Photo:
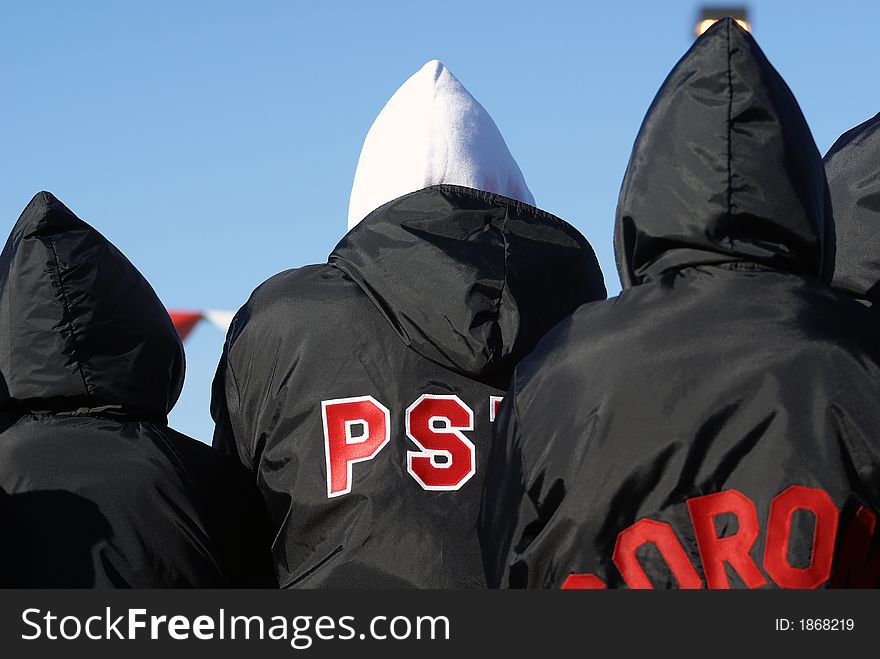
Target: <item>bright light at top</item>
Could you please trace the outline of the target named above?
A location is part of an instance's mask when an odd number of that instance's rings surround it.
[[[709,19],[705,19],[698,22],[695,28],[695,32],[696,36],[700,36],[709,29],[713,25],[721,18],[711,18]],[[736,18],[736,22],[744,29],[749,32],[751,32],[751,27],[747,20]]]

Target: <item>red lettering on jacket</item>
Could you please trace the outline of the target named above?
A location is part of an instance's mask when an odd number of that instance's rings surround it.
[[[759,588],[766,585],[766,580],[751,557],[750,552],[760,532],[755,507],[751,500],[735,489],[689,499],[687,503],[708,588],[713,589],[730,589],[725,564],[729,563],[748,588]],[[714,518],[724,514],[733,515],[737,521],[737,529],[735,533],[718,538]]]
[[[837,508],[826,492],[820,489],[797,486],[790,486],[771,501],[765,544],[764,559],[764,568],[777,585],[784,588],[800,589],[817,588],[829,578],[834,554],[834,547],[838,516]],[[793,513],[798,510],[806,510],[813,514],[815,519],[810,564],[804,568],[797,568],[790,565],[787,558]]]
[[[791,485],[771,500],[764,543],[763,567],[770,579],[779,587],[795,589],[817,588],[828,582],[834,562],[839,513],[831,497],[822,489]],[[735,489],[693,498],[686,501],[707,586],[711,588],[730,588],[725,567],[729,564],[748,588],[766,586],[767,580],[750,554],[760,532],[755,505],[748,497]],[[677,536],[669,524],[644,518],[618,534],[612,559],[629,588],[653,588],[652,583],[635,554],[646,543],[653,543],[681,588],[701,588],[701,580]],[[838,547],[835,571],[829,586],[833,588],[874,588],[880,586],[880,549],[875,548],[876,513],[860,505]],[[814,520],[812,539],[809,550],[809,564],[799,568],[789,562],[793,516],[799,510],[811,514]],[[572,573],[562,582],[565,589],[605,588],[605,582],[591,573]],[[736,532],[719,538],[715,519],[724,514],[734,515],[737,525]]]
[[[636,556],[636,550],[648,542],[654,544],[668,566],[679,587],[683,589],[702,589],[702,581],[687,556],[673,530],[668,524],[643,518],[619,534],[613,551],[613,561],[628,586],[635,589],[652,589],[653,586]]]
[[[593,574],[569,574],[563,582],[560,589],[606,589],[606,584]]]
[[[352,467],[354,463],[370,460],[375,457],[390,439],[390,411],[371,396],[358,397],[321,401],[324,435],[327,488],[327,494],[330,498],[350,493],[352,485]]]
[[[843,537],[838,554],[837,566],[829,586],[833,588],[876,588],[880,579],[880,551],[875,551],[869,558],[871,542],[875,532],[876,524],[876,516],[864,506],[860,506],[848,527]]]
[[[420,451],[407,451],[407,471],[426,490],[456,490],[462,487],[476,472],[475,447],[462,431],[473,430],[474,412],[455,395],[441,395],[423,394],[406,411],[406,435],[419,447]]]
[[[497,416],[498,411],[503,400],[503,397],[494,395],[489,397],[489,411],[490,423],[494,423]]]

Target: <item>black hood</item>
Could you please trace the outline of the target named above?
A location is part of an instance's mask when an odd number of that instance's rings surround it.
[[[830,149],[824,159],[834,214],[836,238],[835,269],[831,285],[854,297],[868,301],[873,305],[880,305],[880,113],[867,121],[843,134]]]
[[[583,303],[606,298],[603,277],[591,246],[576,229],[553,215],[513,199],[460,186],[438,185],[405,195],[375,210],[345,236],[328,259],[355,280],[383,313],[404,343],[433,362],[466,374],[483,375],[520,360],[551,327]]]
[[[166,310],[148,283],[133,265],[97,231],[77,217],[50,193],[41,192],[32,199],[11,231],[0,260],[0,409],[11,409],[85,414],[94,413],[146,420],[163,420],[178,398],[184,379],[184,351]]]
[[[615,231],[615,252],[622,284],[625,289],[665,270],[699,264],[751,261],[829,281],[834,261],[830,219],[826,222],[827,190],[821,159],[805,120],[792,93],[748,32],[730,18],[721,20],[700,37],[667,77],[646,115],[633,149],[619,198]]]

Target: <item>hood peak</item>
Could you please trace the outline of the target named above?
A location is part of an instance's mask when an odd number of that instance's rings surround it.
[[[534,199],[526,184],[521,171],[491,116],[441,61],[435,59],[426,63],[400,87],[386,104],[369,130],[361,152],[351,192],[348,219],[349,230],[375,209],[403,195],[436,185],[458,185],[501,195],[534,205]]]
[[[44,191],[34,196],[15,224],[0,256],[0,334],[5,338],[0,351],[0,408],[69,413],[99,413],[145,420],[163,420],[175,402],[183,385],[184,359],[182,346],[164,306],[141,274],[102,234],[80,219],[52,194]]]
[[[827,190],[821,160],[807,124],[792,93],[750,34],[729,17],[717,22],[697,40],[664,81],[646,115],[634,145],[620,193],[615,230],[615,252],[624,289],[665,270],[692,265],[747,260],[825,280],[829,279],[833,260],[830,220],[826,222]]]

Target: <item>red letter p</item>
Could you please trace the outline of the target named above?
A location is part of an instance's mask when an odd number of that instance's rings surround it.
[[[370,396],[348,398],[322,401],[322,407],[328,498],[344,495],[351,491],[352,483],[352,465],[357,462],[367,461],[375,457],[390,439],[390,411]]]

